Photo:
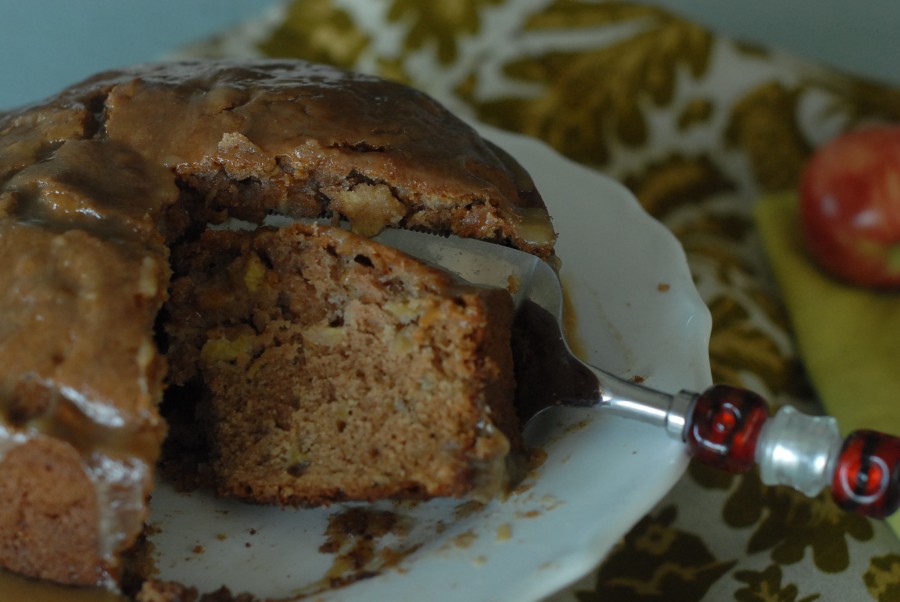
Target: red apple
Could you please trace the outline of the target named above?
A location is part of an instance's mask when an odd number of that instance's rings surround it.
[[[876,288],[900,287],[900,126],[879,126],[851,132],[838,137],[826,144],[813,155],[803,174],[800,187],[801,220],[806,244],[812,255],[827,271],[844,280],[857,285]]]

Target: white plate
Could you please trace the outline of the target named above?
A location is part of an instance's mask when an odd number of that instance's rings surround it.
[[[162,483],[153,496],[151,522],[159,531],[153,538],[161,578],[176,580],[209,592],[226,584],[234,593],[249,592],[261,598],[285,598],[322,590],[314,599],[325,601],[400,600],[534,601],[570,584],[599,563],[607,552],[677,481],[688,463],[681,446],[653,427],[587,410],[564,409],[543,418],[529,436],[547,451],[547,459],[522,491],[473,511],[458,500],[440,500],[419,504],[377,504],[373,507],[400,515],[409,532],[374,538],[374,576],[334,590],[323,585],[327,572],[340,573],[341,563],[334,554],[320,552],[329,518],[359,504],[342,504],[323,509],[282,510],[214,499],[202,494],[180,495]],[[577,321],[578,347],[589,361],[629,377],[640,376],[648,384],[664,391],[701,390],[711,382],[708,356],[709,314],[696,291],[681,247],[668,230],[648,216],[623,186],[564,159],[537,141],[479,126],[483,134],[515,156],[531,172],[549,207],[559,234],[558,254],[562,261],[562,275]],[[391,551],[407,554],[394,566],[382,566]]]

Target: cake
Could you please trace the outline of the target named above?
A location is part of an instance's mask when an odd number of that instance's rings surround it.
[[[509,295],[455,283],[448,274],[364,238],[386,227],[417,228],[477,237],[550,258],[555,238],[542,200],[522,168],[432,99],[410,88],[379,79],[294,60],[165,62],[99,74],[39,103],[0,115],[0,456],[0,566],[31,576],[80,585],[114,584],[121,554],[140,533],[167,426],[158,408],[167,387],[176,403],[196,404],[196,418],[206,434],[219,493],[257,502],[315,504],[336,500],[467,495],[493,486],[505,456],[520,443],[511,401],[513,384],[509,344]],[[271,213],[296,218],[328,216],[335,225],[224,231],[213,226],[237,219],[259,225]]]

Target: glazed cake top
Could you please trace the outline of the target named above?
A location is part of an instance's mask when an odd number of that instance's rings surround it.
[[[114,142],[138,153],[152,165],[168,167],[185,186],[199,192],[207,210],[194,216],[214,222],[226,215],[258,221],[268,212],[307,217],[332,212],[356,222],[362,232],[371,233],[387,225],[430,228],[502,242],[545,257],[551,255],[555,236],[543,202],[527,174],[514,160],[425,94],[398,83],[330,67],[291,60],[197,61],[152,64],[98,74],[42,103],[0,117],[0,178],[38,160],[62,140],[85,138]]]

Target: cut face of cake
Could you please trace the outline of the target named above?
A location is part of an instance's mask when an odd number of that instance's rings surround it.
[[[204,436],[218,492],[259,503],[316,504],[338,500],[471,495],[495,491],[510,453],[521,446],[513,405],[509,294],[458,285],[448,275],[362,237],[386,227],[422,228],[477,237],[551,258],[555,236],[540,196],[522,167],[430,98],[400,84],[297,61],[198,61],[149,65],[97,75],[41,103],[0,114],[0,446],[0,567],[69,584],[115,583],[121,554],[136,538],[146,517],[155,468],[167,429],[158,405],[176,406]],[[227,232],[210,227],[236,217],[259,225],[271,215],[344,219],[355,233],[323,225]]]
[[[337,228],[296,225],[277,230],[262,229],[252,233],[213,231],[174,252],[175,275],[167,324],[172,382],[200,390],[199,422],[207,432],[218,490],[225,495],[280,504],[312,504],[337,500],[495,493],[502,487],[508,453],[521,445],[512,405],[513,383],[510,345],[511,301],[508,292],[458,285],[444,272],[427,267],[403,254]]]

